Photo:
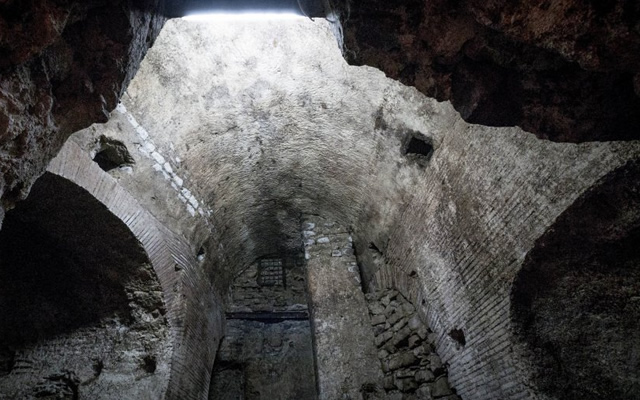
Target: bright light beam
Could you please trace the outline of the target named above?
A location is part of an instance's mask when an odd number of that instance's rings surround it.
[[[273,12],[268,11],[262,12],[257,11],[255,12],[238,12],[234,13],[224,12],[202,13],[193,14],[182,17],[184,20],[193,21],[221,22],[238,21],[254,21],[277,20],[287,20],[305,18],[303,15],[300,15],[293,12]]]

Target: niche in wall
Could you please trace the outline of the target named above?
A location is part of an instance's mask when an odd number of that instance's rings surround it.
[[[419,166],[425,167],[429,163],[434,151],[433,143],[431,139],[422,133],[413,131],[408,131],[405,137],[402,146],[402,154],[410,160],[416,162]]]

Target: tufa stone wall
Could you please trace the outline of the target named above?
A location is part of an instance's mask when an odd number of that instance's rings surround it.
[[[383,386],[387,393],[387,399],[410,400],[429,400],[434,399],[461,400],[449,386],[447,375],[447,365],[442,362],[435,349],[436,336],[422,321],[416,311],[414,306],[395,290],[380,290],[366,295],[375,337],[375,343],[379,350],[378,354],[385,376],[383,382]],[[460,339],[464,343],[464,335]]]
[[[486,2],[475,0],[413,0],[409,1],[351,1],[342,12],[345,57],[351,64],[376,66],[392,78],[415,87],[423,93],[440,101],[449,100],[467,122],[493,126],[518,126],[541,137],[556,141],[581,142],[595,140],[637,140],[640,121],[640,7],[637,3],[619,0],[604,3],[567,0],[560,3],[549,3],[530,0],[514,3],[504,0]]]

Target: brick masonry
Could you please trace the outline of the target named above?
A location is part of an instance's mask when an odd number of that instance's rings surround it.
[[[171,268],[156,268],[170,308],[176,307],[176,323],[185,336],[173,364],[172,387],[178,398],[199,398],[183,391],[190,385],[207,385],[208,361],[192,362],[186,355],[204,354],[209,361],[211,343],[197,339],[219,329],[205,310],[216,310],[205,288],[217,279],[221,293],[233,274],[297,236],[300,214],[320,214],[351,229],[365,286],[395,287],[412,303],[436,335],[436,348],[443,361],[449,364],[449,379],[463,399],[542,398],[531,379],[528,356],[513,334],[510,315],[512,282],[533,244],[575,200],[608,173],[640,155],[638,142],[552,143],[516,128],[491,128],[465,123],[449,103],[439,103],[387,78],[375,69],[350,67],[344,63],[327,26],[321,21],[263,26],[265,40],[256,45],[254,25],[251,29],[194,25],[189,36],[187,21],[169,21],[129,88],[125,106],[161,150],[174,148],[189,185],[205,211],[211,210],[209,255],[217,260],[204,271],[194,264],[177,278]],[[402,154],[403,143],[416,132],[430,139],[435,152],[424,164]],[[455,329],[463,332],[467,343],[462,347],[447,334]],[[175,281],[185,300],[172,304]],[[106,191],[121,197],[113,182],[105,179]],[[184,263],[191,266],[193,251],[184,250]],[[168,248],[181,248],[180,240],[168,241]],[[177,203],[178,193],[162,178]],[[142,217],[128,216],[131,224]],[[193,393],[207,391],[202,386]],[[198,84],[206,79],[211,85]]]
[[[110,176],[99,168],[82,149],[69,141],[48,167],[49,172],[65,178],[82,187],[107,207],[112,213],[123,221],[143,246],[149,257],[162,287],[171,331],[173,350],[171,361],[171,370],[166,398],[206,399],[211,370],[217,349],[224,327],[221,298],[217,297],[202,267],[186,242],[161,224]]]

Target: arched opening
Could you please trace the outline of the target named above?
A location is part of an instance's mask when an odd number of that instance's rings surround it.
[[[530,351],[529,355],[535,367],[533,378],[541,391],[549,395],[564,399],[637,399],[640,395],[640,379],[637,372],[640,368],[640,254],[640,167],[637,162],[628,164],[606,176],[601,183],[578,199],[537,242],[535,247],[528,255],[523,268],[517,277],[512,290],[512,316],[517,332]]]
[[[57,175],[47,173],[36,182],[28,198],[7,214],[0,235],[0,385],[8,398],[149,398],[159,398],[166,388],[168,373],[168,329],[161,289],[146,253],[129,229],[102,204],[79,186]]]

